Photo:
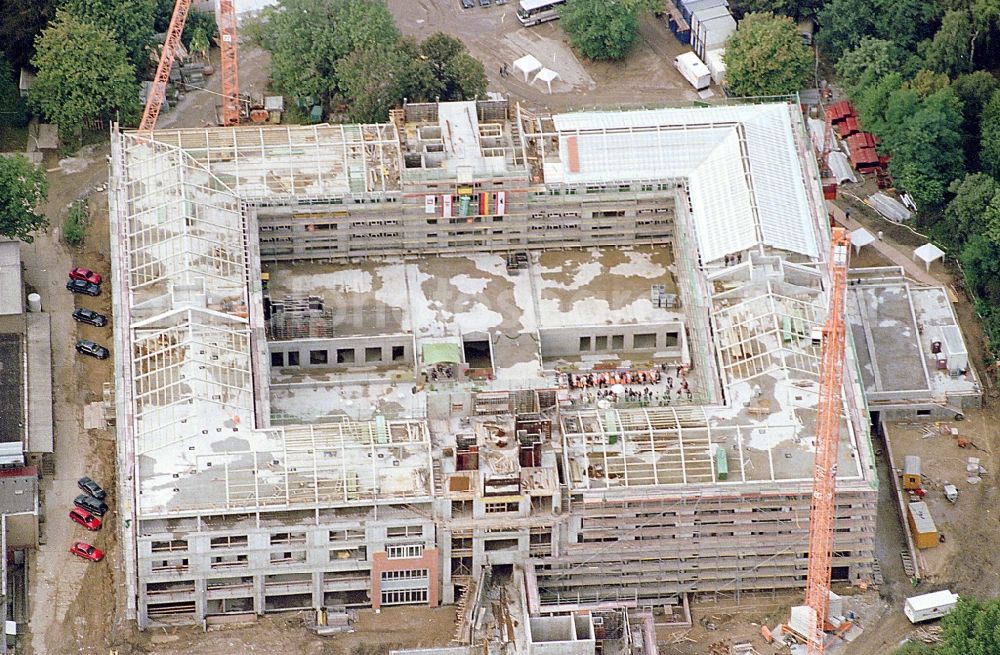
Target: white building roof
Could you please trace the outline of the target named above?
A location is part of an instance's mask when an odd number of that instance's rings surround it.
[[[948,590],[939,591],[908,598],[906,600],[906,604],[916,612],[931,609],[935,607],[952,603],[957,602],[959,595]]]
[[[674,108],[625,112],[586,112],[555,115],[553,119],[560,136],[560,158],[564,164],[563,180],[568,183],[604,183],[671,178],[686,179],[703,261],[714,261],[756,242],[813,257],[818,256],[813,219],[805,188],[814,181],[805,179],[793,131],[790,111],[798,111],[793,105],[778,103],[760,105],[739,105],[702,108]],[[570,148],[576,148],[575,158],[570,158]]]
[[[18,315],[24,312],[24,291],[21,274],[20,246],[18,241],[0,241],[0,315]]]

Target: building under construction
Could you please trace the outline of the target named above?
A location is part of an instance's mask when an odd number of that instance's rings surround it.
[[[382,125],[252,126],[112,134],[111,199],[121,529],[130,613],[142,626],[293,609],[453,603],[475,586],[483,573],[522,576],[530,616],[587,608],[655,608],[701,594],[731,595],[804,586],[821,333],[827,311],[829,226],[815,163],[796,102],[541,115],[502,100],[406,105]],[[872,357],[885,331],[857,328],[848,342],[839,451],[834,580],[867,581],[873,562],[877,486],[865,391],[886,391],[888,358]],[[910,394],[894,411],[950,411],[979,397],[973,373],[924,366],[923,392]],[[882,282],[870,277],[853,301],[862,325],[880,305],[863,301]],[[914,333],[916,364],[931,345]],[[854,343],[867,334],[862,357]]]

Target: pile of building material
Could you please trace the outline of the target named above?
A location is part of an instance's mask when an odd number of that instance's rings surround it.
[[[902,203],[888,196],[880,191],[873,194],[867,198],[866,203],[874,209],[881,215],[893,222],[897,223],[901,223],[911,219],[912,213]]]

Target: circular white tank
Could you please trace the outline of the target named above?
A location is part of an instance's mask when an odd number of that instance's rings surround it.
[[[37,293],[31,293],[27,295],[28,307],[29,312],[41,312],[42,310],[41,296]]]

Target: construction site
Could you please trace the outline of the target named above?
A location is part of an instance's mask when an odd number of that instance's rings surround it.
[[[546,114],[503,100],[404,105],[378,125],[253,126],[112,133],[110,189],[120,530],[128,617],[143,627],[224,622],[280,611],[460,604],[456,644],[509,643],[534,653],[656,652],[652,616],[684,614],[691,601],[813,588],[810,554],[829,537],[826,579],[865,587],[872,581],[878,480],[870,426],[885,418],[952,417],[982,400],[945,288],[914,284],[895,269],[846,270],[846,247],[831,230],[817,164],[796,98],[770,102]],[[832,486],[825,534],[809,531],[818,454],[829,446],[823,465]],[[837,377],[826,375],[831,305],[843,308]]]

